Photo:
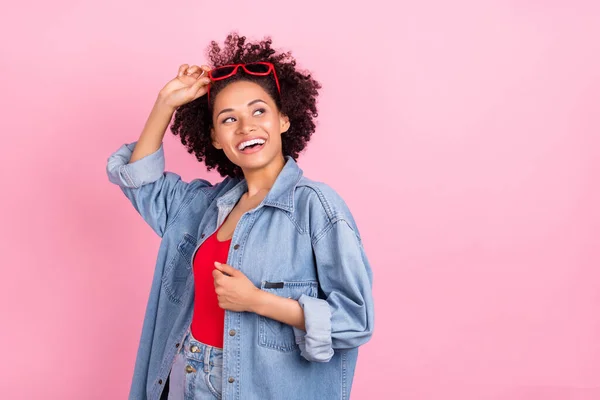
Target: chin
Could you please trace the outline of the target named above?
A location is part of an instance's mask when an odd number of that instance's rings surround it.
[[[261,169],[269,165],[269,162],[262,160],[255,160],[251,161],[247,160],[245,162],[240,164],[239,167],[245,170],[252,170]]]

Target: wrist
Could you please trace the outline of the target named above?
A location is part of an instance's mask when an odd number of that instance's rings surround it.
[[[249,311],[259,315],[264,315],[265,309],[267,305],[268,301],[268,293],[258,288],[256,288],[251,302],[250,303]]]
[[[162,93],[159,93],[159,94],[156,99],[154,107],[159,110],[165,112],[171,113],[172,114],[176,111],[176,107],[173,106],[169,104],[168,103]]]

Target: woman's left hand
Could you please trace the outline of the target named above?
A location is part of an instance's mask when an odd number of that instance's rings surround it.
[[[254,285],[243,273],[227,264],[215,263],[216,268],[213,272],[214,283],[219,305],[222,309],[239,312],[249,311],[253,311],[255,306],[258,302],[261,290]]]

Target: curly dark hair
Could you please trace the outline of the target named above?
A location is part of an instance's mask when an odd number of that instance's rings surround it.
[[[223,65],[264,61],[274,64],[281,90],[279,95],[272,75],[262,77],[249,75],[240,70],[236,75],[225,80],[212,83],[209,103],[206,95],[179,107],[176,111],[171,131],[175,135],[179,135],[182,143],[190,154],[194,153],[198,161],[203,161],[209,171],[216,168],[222,177],[243,177],[242,169],[228,159],[223,151],[213,147],[210,135],[212,124],[212,104],[218,92],[230,83],[240,80],[252,81],[260,85],[270,95],[281,112],[289,118],[290,128],[282,137],[282,149],[284,156],[290,155],[296,161],[299,153],[303,151],[315,130],[314,118],[318,117],[316,99],[321,85],[307,72],[299,71],[296,67],[296,61],[289,52],[277,52],[271,48],[272,40],[269,36],[258,42],[247,42],[245,37],[234,32],[228,35],[223,50],[214,40],[209,44],[207,53],[213,68]]]

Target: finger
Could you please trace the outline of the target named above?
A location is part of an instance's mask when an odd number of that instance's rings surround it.
[[[217,284],[217,278],[218,278],[223,275],[222,274],[219,270],[215,269],[216,270],[213,270],[212,274],[214,281],[216,287]]]
[[[197,92],[200,88],[209,84],[210,83],[210,79],[206,77],[204,78],[200,78],[191,86],[191,90],[194,92]]]
[[[194,65],[187,69],[187,75],[191,76],[197,79],[205,73],[206,72],[199,67],[200,66]]]
[[[231,270],[227,268],[230,267],[226,264],[222,264],[218,262],[215,262],[215,268],[220,271],[223,275],[228,276],[233,276],[234,272],[231,272]]]
[[[184,76],[183,75],[185,71],[188,67],[190,65],[186,64],[182,64],[179,68],[178,73],[178,77]]]
[[[187,89],[192,95],[194,100],[204,95],[207,91],[206,86],[207,86],[209,82],[208,78],[202,78],[197,81],[191,86]]]
[[[203,72],[203,75],[201,76],[209,77],[209,72],[210,72],[212,68],[210,66],[206,65],[202,65],[201,68]]]
[[[237,270],[230,266],[230,265],[217,262],[216,260],[215,263],[215,267],[222,272],[228,275],[233,276],[237,273]]]

